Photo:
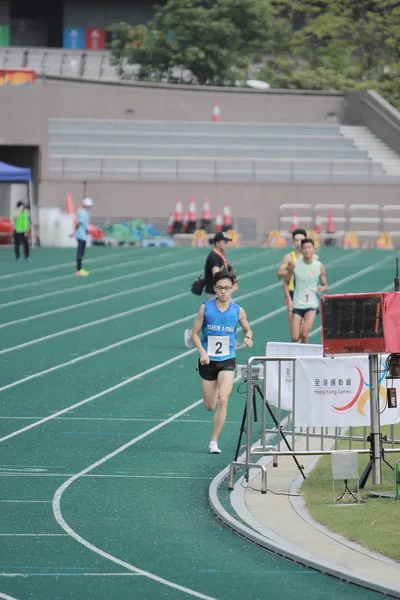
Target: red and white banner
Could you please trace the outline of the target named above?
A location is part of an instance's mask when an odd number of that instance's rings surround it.
[[[301,357],[296,360],[295,381],[296,398],[295,405],[295,425],[306,427],[329,427],[370,426],[370,393],[369,364],[368,355],[356,355],[331,358],[313,357]],[[386,356],[382,355],[379,367],[379,401],[380,421],[381,425],[392,424],[400,422],[400,380],[385,380],[386,371],[385,366]],[[387,385],[397,388],[398,408],[388,408],[386,403]]]

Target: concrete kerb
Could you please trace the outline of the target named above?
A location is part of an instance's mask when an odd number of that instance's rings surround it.
[[[241,521],[232,516],[223,506],[218,496],[220,485],[229,479],[229,471],[230,464],[213,479],[209,489],[209,504],[216,515],[222,522],[236,533],[259,546],[277,555],[304,566],[332,576],[341,580],[396,598],[400,598],[400,587],[389,585],[372,577],[368,577],[353,570],[345,568],[323,558],[304,550],[298,546],[289,542],[264,525],[253,516],[246,506],[245,499],[246,490],[259,475],[259,469],[250,479],[243,487],[244,476],[237,482],[230,498],[231,504]],[[292,484],[289,494],[298,494],[303,480],[300,475]],[[301,518],[306,511],[301,498],[294,498],[298,502],[295,509]],[[257,462],[266,466],[272,462],[272,457],[264,457]],[[306,468],[306,473],[310,472],[317,462],[317,458]],[[314,521],[308,516],[307,521],[310,527],[314,527]],[[237,460],[244,461],[244,454]],[[256,446],[260,444],[260,439],[253,445]],[[330,536],[336,536],[331,531]],[[376,552],[370,554],[376,556]],[[323,527],[316,523],[318,527]]]

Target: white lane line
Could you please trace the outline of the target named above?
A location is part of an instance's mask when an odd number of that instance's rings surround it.
[[[165,324],[155,328],[130,337],[115,343],[75,358],[68,361],[33,374],[11,383],[4,386],[0,387],[0,392],[13,388],[26,382],[67,367],[92,357],[125,345],[142,338],[167,329],[174,326],[195,318],[197,312],[182,318]],[[262,290],[256,290],[245,295],[236,298],[237,301],[246,298],[263,293],[282,285],[280,283],[276,283]]]
[[[50,534],[36,533],[0,533],[0,537],[65,537],[69,534],[58,534],[54,533]]]
[[[41,299],[69,293],[80,292],[85,291],[92,288],[110,284],[115,282],[134,278],[163,270],[171,269],[182,266],[199,262],[198,258],[197,259],[190,260],[163,265],[150,269],[120,276],[92,283],[82,285],[77,285],[73,287],[57,290],[43,294],[42,294],[0,304],[0,308],[22,304],[26,304],[33,301]]]
[[[5,441],[48,421],[56,418],[63,414],[67,413],[85,404],[123,387],[136,380],[139,379],[191,354],[197,352],[197,348],[193,348],[151,368],[121,382],[101,392],[83,400],[77,403],[32,423],[23,428],[0,438],[0,443]],[[45,372],[41,372],[0,388],[0,392],[4,390],[44,374]],[[46,373],[50,372],[88,357],[90,355],[85,355],[66,363],[50,368]],[[166,328],[172,324],[168,324],[156,329],[158,330]],[[256,291],[249,294],[247,296],[253,295],[260,292]],[[149,335],[150,331],[143,334],[139,334],[140,336]],[[195,314],[183,319],[184,320],[190,318],[194,318]],[[103,349],[95,352],[97,354],[106,350]],[[274,287],[281,284],[273,284]],[[181,322],[182,320],[178,320],[177,323]],[[119,341],[118,345],[122,345]]]
[[[10,287],[0,289],[0,292],[5,292],[5,293],[21,289],[25,289],[29,287],[41,286],[46,284],[73,278],[75,274],[74,263],[71,264],[71,272],[68,274],[51,278],[47,278],[42,280],[37,280],[33,282],[20,284]],[[166,254],[160,254],[156,256],[149,257],[134,262],[132,258],[128,261],[122,262],[91,270],[91,274],[96,274],[100,271],[102,273],[106,271],[118,269],[127,266],[135,267],[138,265],[142,265],[146,263],[153,262],[159,258],[165,258]]]
[[[159,286],[166,283],[169,284],[183,279],[187,279],[198,274],[198,270],[189,273],[158,282],[131,289],[83,302],[79,302],[79,309],[86,306],[102,302],[122,296],[135,294],[139,292],[148,290]],[[0,328],[8,327],[15,324],[22,323],[51,315],[78,309],[77,308],[77,304],[67,306],[15,320],[0,324]]]
[[[0,275],[0,279],[9,279],[22,276],[23,275],[28,275],[55,270],[62,268],[67,267],[71,268],[71,265],[73,265],[75,256],[72,256],[70,262],[60,263],[56,265],[34,269],[29,269],[25,271],[19,271],[3,275]],[[90,263],[90,264],[114,258],[118,258],[124,254],[123,250],[122,252],[110,252],[109,254],[105,254],[99,257],[86,259],[84,263]],[[125,254],[134,254],[134,250],[130,249],[131,250],[125,250]]]
[[[37,504],[40,503],[51,503],[51,501],[35,500],[1,500],[0,503],[24,503],[22,504],[31,503]]]
[[[61,485],[56,492],[53,499],[53,510],[54,516],[59,525],[66,533],[85,547],[106,559],[125,568],[130,571],[140,574],[148,578],[161,584],[186,593],[192,596],[206,600],[212,600],[210,597],[160,577],[154,574],[139,568],[108,553],[95,546],[83,538],[71,528],[65,520],[62,514],[60,505],[62,496],[66,489],[75,481],[87,474],[112,458],[118,455],[131,446],[150,435],[199,405],[204,401],[199,400],[181,411],[144,433],[119,448],[71,477]]]
[[[198,269],[189,273],[150,284],[133,289],[107,295],[102,297],[79,303],[79,308],[119,297],[136,293],[159,286],[161,283],[165,283],[169,284],[180,280],[198,275]],[[76,309],[76,305],[70,305],[68,306],[59,308],[16,320],[6,322],[0,324],[0,328],[6,327],[23,322],[24,324],[28,321],[34,320],[34,319],[56,314]],[[278,264],[276,265],[272,265],[253,272],[251,274],[257,274],[275,268]],[[243,261],[238,261],[238,265],[248,259],[243,259]],[[240,278],[246,277],[248,275],[244,275]],[[87,289],[88,285],[84,288]]]
[[[31,380],[87,359],[132,342],[145,336],[160,332],[171,327],[182,323],[190,319],[194,319],[197,313],[196,313],[168,323],[153,329],[120,341],[76,358],[39,372],[33,374],[4,386],[0,387],[0,392],[7,390]],[[238,301],[270,291],[283,285],[280,281],[261,290],[256,290],[245,295],[239,296],[234,300]],[[274,316],[286,310],[285,306],[262,317],[253,323],[256,324],[270,318],[268,315]],[[275,268],[275,265],[257,270],[243,276],[242,278],[252,276],[261,271],[268,269]],[[361,276],[364,272],[373,269],[369,267],[359,272],[353,277]],[[327,265],[344,260],[341,256]],[[377,266],[379,263],[375,263]]]
[[[23,433],[44,423],[70,411],[76,408],[123,387],[139,378],[158,370],[197,351],[195,348],[186,352],[180,354],[139,374],[125,380],[116,385],[77,403],[32,423],[21,429],[15,431],[0,438],[0,443]],[[285,305],[284,307],[271,312],[261,318],[251,321],[250,324],[252,326],[271,318],[278,314],[287,310]],[[354,274],[352,278],[357,278],[370,271],[372,267],[367,268]],[[40,376],[40,374],[36,374],[13,383],[6,387],[17,385],[28,379]],[[331,289],[341,284],[340,280],[332,285]],[[72,360],[77,361],[87,357],[88,355]],[[275,286],[279,284],[272,284]],[[58,365],[56,368],[60,368]],[[54,366],[52,369],[55,370]]]
[[[0,291],[5,293],[17,290],[24,290],[29,287],[39,286],[43,286],[48,283],[52,283],[56,281],[63,281],[64,279],[75,280],[75,270],[71,270],[71,272],[66,275],[61,275],[57,277],[53,277],[50,279],[40,279],[37,281],[32,281],[29,283],[23,283],[2,289]],[[98,273],[103,273],[106,271],[111,271],[126,266],[135,267],[139,265],[143,266],[143,263],[154,262],[157,257],[153,257],[134,262],[130,260],[123,263],[119,263],[115,265],[109,265],[106,267],[101,267],[97,269],[93,269],[89,272],[95,275]],[[139,273],[144,274],[149,271],[142,271]],[[190,261],[193,262],[198,262],[198,259]],[[165,258],[164,254],[159,258]],[[177,266],[179,263],[175,263]]]
[[[0,443],[12,438],[22,433],[38,426],[57,417],[85,404],[123,387],[134,381],[147,375],[155,372],[162,368],[171,364],[190,354],[197,352],[196,347],[194,349],[187,351],[150,368],[107,389],[66,408],[61,410],[35,422],[30,424],[23,428],[0,438]]]
[[[129,418],[121,417],[123,418],[105,417],[61,417],[54,419],[61,421],[105,421],[138,422],[160,422],[164,419],[148,418]],[[27,417],[17,416],[19,417],[13,416],[9,417],[5,416],[0,416],[0,420],[36,420],[44,418],[43,416],[39,416],[34,416]],[[175,421],[177,423],[204,423],[209,424],[209,420],[203,420],[184,419]],[[240,424],[240,421],[232,421],[226,420],[224,424]],[[1,471],[1,465],[0,468]]]
[[[42,572],[36,573],[28,572],[18,573],[20,572],[10,573],[0,572],[0,577],[7,577],[11,578],[18,577],[26,578],[31,577],[58,577],[62,576],[67,577],[95,576],[101,577],[120,576],[129,576],[127,577],[141,576],[141,573],[133,573],[128,572],[120,573],[79,573],[75,572],[69,573],[61,572],[63,573]],[[0,598],[11,598],[8,596],[2,596],[0,593]]]
[[[191,292],[182,292],[173,296],[119,313],[116,313],[106,317],[92,321],[70,328],[44,336],[7,348],[0,350],[0,355],[24,348],[48,340],[100,324],[106,323],[112,320],[124,317],[158,306],[172,302],[191,295]],[[277,268],[275,264],[249,273],[242,276],[240,280],[251,277],[260,272],[264,272],[273,268]],[[251,294],[259,293],[280,285],[280,282],[262,290],[257,290]],[[83,304],[79,304],[80,309]],[[164,282],[160,282],[159,285]]]
[[[61,336],[97,325],[109,322],[109,321],[128,316],[148,309],[154,307],[166,304],[190,295],[190,292],[186,292],[177,294],[168,298],[144,305],[99,319],[70,328],[63,330],[14,346],[0,350],[0,355],[1,355],[34,345],[41,342],[50,340]]]
[[[34,422],[19,430],[17,430],[0,438],[0,443],[12,438],[55,418],[89,402],[121,388],[130,383],[146,375],[156,371],[172,363],[197,351],[195,348],[178,355],[143,372],[125,380],[95,395],[85,399],[75,404]],[[271,318],[278,314],[287,310],[286,306],[271,312],[260,318],[250,322],[251,327],[252,326]],[[357,278],[370,271],[372,267],[367,268],[354,274],[353,279]],[[36,374],[13,383],[6,387],[12,387],[28,379],[40,376],[40,374]],[[331,289],[341,284],[340,280],[332,285]],[[76,361],[87,357],[88,355],[72,360]]]
[[[17,599],[16,598],[9,595],[5,594],[1,592],[0,593],[0,598],[6,600],[19,600]]]
[[[162,474],[163,475],[138,475],[116,474],[88,474],[83,476],[85,478],[112,478],[125,479],[123,478],[132,479],[188,479],[211,480],[213,477],[199,476],[176,476],[172,475],[170,476]],[[18,472],[14,473],[0,473],[0,477],[61,477],[65,478],[74,475],[73,473],[44,473],[38,474],[22,473]]]

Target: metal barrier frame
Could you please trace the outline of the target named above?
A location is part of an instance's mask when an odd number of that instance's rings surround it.
[[[264,456],[274,456],[274,466],[277,466],[277,456],[314,456],[330,455],[337,450],[339,440],[348,440],[348,450],[351,450],[353,442],[363,442],[363,447],[356,450],[360,454],[371,454],[371,448],[367,446],[367,425],[363,429],[363,436],[353,436],[353,427],[349,426],[347,435],[343,432],[341,427],[330,428],[324,427],[315,427],[299,428],[296,432],[295,419],[295,404],[296,394],[295,390],[296,358],[290,357],[276,357],[257,356],[249,358],[247,370],[247,391],[245,428],[246,434],[245,457],[244,461],[235,460],[231,463],[229,469],[229,489],[234,490],[234,478],[236,471],[240,468],[245,468],[245,480],[249,482],[249,473],[251,468],[258,468],[261,472],[261,494],[267,494],[267,470],[265,465],[252,461],[256,456],[258,460]],[[291,436],[292,451],[280,450],[279,429],[268,429],[266,421],[266,401],[262,402],[261,413],[261,426],[260,439],[261,445],[252,446],[253,418],[252,375],[253,371],[252,367],[255,362],[263,362],[264,390],[264,398],[267,399],[266,388],[266,366],[268,362],[278,362],[278,405],[276,409],[276,419],[281,425],[281,402],[282,398],[281,387],[281,370],[283,361],[293,363],[292,410],[288,411],[287,428],[283,432],[286,436]],[[391,453],[400,452],[400,440],[394,440],[394,425],[390,425],[390,438],[383,443],[391,445],[390,449],[385,447],[385,453]],[[276,446],[269,445],[265,442],[267,434],[278,434],[278,441]],[[296,438],[306,438],[306,450],[296,450]],[[320,438],[320,450],[310,450],[310,438]],[[334,449],[324,450],[324,442],[328,439],[334,441]],[[333,433],[329,433],[329,429],[334,429]]]

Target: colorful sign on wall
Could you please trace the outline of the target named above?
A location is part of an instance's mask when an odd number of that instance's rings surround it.
[[[106,34],[105,30],[101,29],[85,29],[85,48],[92,50],[101,50],[105,49],[106,38]]]
[[[83,49],[85,40],[85,32],[83,28],[63,28],[63,47],[70,49]]]
[[[0,46],[2,47],[6,47],[10,45],[9,43],[10,39],[10,29],[9,25],[0,25]]]
[[[0,69],[0,86],[28,86],[33,84],[36,78],[35,71],[24,69],[15,70],[9,69]]]

